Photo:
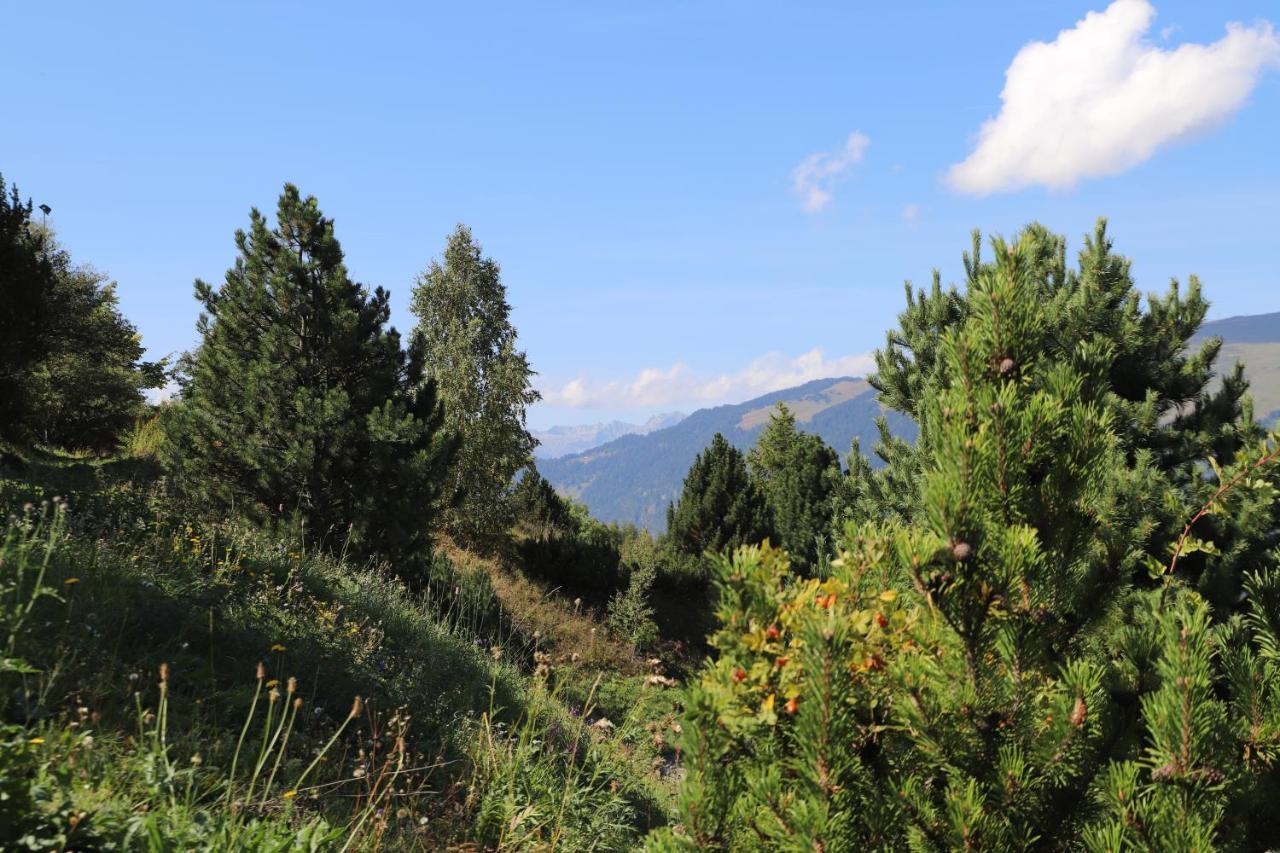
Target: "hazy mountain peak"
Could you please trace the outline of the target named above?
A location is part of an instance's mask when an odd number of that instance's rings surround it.
[[[588,450],[626,435],[646,435],[657,430],[675,425],[687,417],[684,413],[678,412],[658,413],[639,425],[618,420],[600,423],[581,425],[557,425],[541,431],[532,429],[531,434],[540,442],[534,454],[539,459],[551,459]]]

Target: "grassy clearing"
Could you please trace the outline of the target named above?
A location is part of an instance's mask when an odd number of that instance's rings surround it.
[[[571,600],[547,582],[525,576],[506,559],[494,557],[482,557],[466,552],[447,543],[441,547],[451,562],[466,572],[480,573],[487,577],[498,600],[511,618],[513,627],[521,636],[532,639],[536,634],[538,648],[551,655],[556,663],[577,665],[591,671],[599,670],[637,676],[644,672],[644,660],[629,646],[610,636],[602,625],[603,608],[600,603],[577,598]]]

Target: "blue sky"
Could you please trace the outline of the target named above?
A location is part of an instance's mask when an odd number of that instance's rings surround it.
[[[54,212],[51,220],[73,255],[118,279],[123,306],[156,356],[195,344],[193,279],[221,280],[251,205],[270,210],[283,182],[294,181],[334,218],[354,276],[392,289],[397,326],[407,331],[409,288],[457,221],[465,221],[503,268],[516,323],[547,398],[530,416],[534,426],[624,418],[742,399],[816,375],[860,370],[903,304],[902,281],[926,282],[934,266],[955,279],[971,228],[1006,234],[1035,219],[1078,240],[1104,214],[1145,290],[1198,272],[1219,316],[1280,310],[1280,45],[1267,20],[1280,22],[1276,2],[1082,2],[831,4],[699,3],[384,4],[268,3],[166,4],[8,3],[0,65],[0,172]]]

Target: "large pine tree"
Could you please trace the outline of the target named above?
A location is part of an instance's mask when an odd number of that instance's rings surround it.
[[[442,261],[433,261],[414,286],[411,310],[419,320],[411,338],[424,354],[427,373],[438,385],[447,427],[461,441],[447,487],[447,524],[452,534],[473,545],[486,546],[505,533],[512,520],[509,496],[516,473],[530,462],[536,442],[526,428],[526,409],[540,398],[529,382],[534,374],[523,351],[516,348],[516,330],[510,321],[510,308],[497,262],[485,256],[468,228],[460,224],[448,238]]]
[[[829,578],[797,581],[783,551],[747,548],[720,563],[720,629],[712,641],[718,653],[688,697],[679,829],[651,839],[659,849],[789,850],[1262,849],[1280,834],[1280,820],[1264,805],[1280,794],[1280,576],[1271,557],[1240,572],[1241,614],[1213,616],[1198,573],[1180,571],[1179,559],[1219,551],[1217,543],[1163,524],[1165,514],[1184,511],[1190,472],[1168,449],[1216,446],[1199,428],[1125,415],[1160,410],[1159,396],[1187,366],[1179,348],[1165,348],[1170,365],[1153,356],[1128,398],[1118,392],[1117,345],[1079,330],[1074,344],[1062,337],[1066,313],[1044,286],[1058,266],[1045,263],[1043,235],[1033,229],[1011,246],[995,240],[995,261],[973,266],[966,291],[918,313],[951,318],[914,341],[919,367],[881,376],[886,392],[909,399],[921,429],[917,446],[892,454],[914,477],[876,481],[911,485],[905,496],[865,491],[866,505],[884,510],[847,526]],[[1263,475],[1279,454],[1275,444],[1248,438],[1243,427],[1220,474],[1204,464],[1193,472],[1211,496],[1204,508],[1221,518],[1237,518],[1254,503],[1274,504],[1278,492]],[[1128,299],[1095,310],[1104,324],[1128,317]],[[1147,325],[1148,338],[1184,334],[1170,322]],[[1086,287],[1073,298],[1085,303],[1099,291]],[[1165,441],[1175,428],[1188,433],[1186,441]]]
[[[403,351],[398,334],[388,326],[389,294],[380,287],[371,292],[349,277],[331,219],[323,216],[314,197],[302,197],[296,187],[287,184],[279,200],[275,228],[255,208],[248,231],[235,234],[239,255],[220,287],[197,280],[195,294],[205,309],[199,321],[200,347],[184,360],[180,402],[167,417],[168,459],[178,489],[220,509],[239,509],[259,516],[301,513],[316,537],[337,545],[348,539],[363,551],[400,557],[422,555],[432,529],[433,510],[453,445],[441,428],[442,414],[433,383],[423,379],[420,354]]]

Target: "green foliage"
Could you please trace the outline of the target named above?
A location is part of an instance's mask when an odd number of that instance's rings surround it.
[[[848,522],[826,579],[797,579],[783,551],[748,547],[718,561],[720,629],[711,640],[717,652],[688,696],[684,749],[688,775],[680,800],[681,829],[653,837],[654,849],[1159,849],[1259,849],[1276,837],[1277,821],[1261,804],[1280,793],[1280,693],[1276,689],[1276,554],[1258,560],[1245,581],[1242,613],[1215,618],[1194,573],[1174,567],[1179,551],[1215,560],[1222,547],[1167,522],[1208,487],[1213,517],[1229,519],[1277,493],[1261,473],[1277,456],[1276,446],[1251,440],[1248,424],[1219,442],[1205,419],[1145,420],[1136,413],[1159,411],[1160,388],[1196,392],[1196,367],[1175,348],[1130,351],[1148,375],[1122,396],[1116,343],[1086,331],[1128,316],[1133,333],[1157,334],[1111,286],[1126,268],[1087,246],[1086,283],[1066,291],[1060,246],[1033,227],[1014,245],[995,240],[992,264],[972,263],[965,295],[922,297],[904,314],[943,324],[902,334],[919,358],[917,368],[893,344],[881,364],[883,393],[917,414],[921,430],[916,448],[890,448],[891,471],[857,494],[874,516]],[[1225,448],[1233,452],[1212,486],[1190,481],[1179,455]],[[1163,314],[1171,302],[1152,309],[1171,329],[1165,339],[1193,332]],[[1077,308],[1096,319],[1063,336]],[[905,495],[887,492],[893,483],[910,485]]]
[[[46,354],[50,343],[46,328],[50,312],[49,295],[55,285],[55,273],[47,253],[46,234],[31,222],[32,205],[29,199],[24,205],[16,185],[8,189],[0,175],[0,294],[4,294],[0,301],[0,441],[12,442],[30,440],[30,433],[27,428],[24,386],[32,366]]]
[[[418,320],[412,342],[424,353],[427,373],[438,383],[446,427],[460,438],[461,444],[449,475],[447,523],[451,533],[469,544],[489,545],[506,533],[511,519],[507,495],[516,473],[530,462],[535,442],[526,429],[526,408],[540,398],[530,384],[533,372],[523,351],[516,350],[516,331],[509,319],[510,309],[497,263],[484,256],[468,228],[459,225],[447,240],[442,262],[432,261],[413,288],[411,310]]]
[[[676,552],[685,558],[700,559],[707,553],[718,553],[746,544],[758,543],[770,535],[770,524],[768,507],[757,483],[749,476],[744,455],[717,432],[708,448],[696,458],[685,479],[679,501],[668,509],[667,535]]]
[[[1216,486],[1202,475],[1211,461],[1230,465],[1238,451],[1260,439],[1240,364],[1215,379],[1215,360],[1223,342],[1212,336],[1195,347],[1189,344],[1209,308],[1193,275],[1184,296],[1176,280],[1163,297],[1148,297],[1145,307],[1132,279],[1129,260],[1115,253],[1102,220],[1086,239],[1074,269],[1067,266],[1065,239],[1036,224],[1025,229],[1017,242],[1027,257],[1026,286],[1040,303],[1042,331],[1037,339],[1048,357],[1073,365],[1093,382],[1096,402],[1110,414],[1122,452],[1121,464],[1136,473],[1151,468],[1163,475],[1154,488],[1172,489],[1151,512],[1138,536],[1149,544],[1150,558],[1167,560],[1163,547]],[[964,256],[968,292],[942,288],[936,272],[930,292],[907,290],[908,306],[876,356],[878,372],[869,378],[886,406],[921,422],[927,413],[929,389],[939,383],[945,332],[961,325],[972,311],[978,281],[1002,261],[982,262],[980,239],[975,231],[972,250]],[[1232,519],[1208,514],[1197,521],[1197,533],[1220,544],[1218,554],[1201,553],[1179,564],[1179,570],[1218,610],[1229,609],[1240,594],[1240,576],[1270,547],[1267,532],[1277,524],[1276,508],[1270,501],[1246,498]],[[909,518],[921,498],[923,453],[883,431],[877,452],[887,464],[876,472],[855,456],[843,499],[847,518]]]
[[[531,575],[542,578],[568,590],[590,594],[610,593],[625,583],[625,576],[620,563],[619,538],[616,530],[594,519],[581,504],[565,504],[552,492],[541,491],[544,496],[549,494],[556,500],[545,505],[552,508],[547,517],[555,518],[555,522],[520,538],[516,546],[522,570]]]
[[[658,631],[654,619],[654,608],[649,597],[658,573],[658,555],[656,549],[651,548],[647,553],[634,555],[629,565],[629,580],[626,588],[613,596],[608,603],[607,625],[614,634],[642,652],[651,648],[658,638]]]
[[[240,525],[186,524],[155,500],[139,502],[123,491],[73,496],[67,503],[80,508],[67,516],[57,503],[21,509],[30,493],[0,488],[0,516],[13,513],[0,538],[0,638],[8,642],[0,675],[0,718],[23,722],[22,728],[0,732],[5,771],[0,778],[25,818],[0,829],[54,841],[67,832],[76,849],[291,849],[303,839],[316,838],[319,849],[337,849],[349,837],[374,832],[376,803],[360,829],[381,759],[354,760],[359,747],[393,756],[398,735],[417,764],[439,773],[441,753],[460,758],[468,747],[455,723],[498,705],[518,715],[522,694],[518,672],[493,660],[482,644],[495,641],[519,648],[509,633],[477,635],[470,629],[491,627],[471,619],[481,589],[461,579],[461,596],[420,598],[379,572],[309,551],[297,538],[274,539]],[[428,799],[405,798],[392,807],[415,813],[392,828],[412,838],[424,832],[417,819],[439,808]],[[354,694],[365,697],[366,712],[335,740],[329,759],[304,776],[307,766],[346,720]],[[266,663],[256,706],[243,686],[258,660]],[[416,773],[383,777],[381,792],[392,778],[409,791],[427,780]],[[400,707],[412,715],[412,730],[387,735]],[[146,676],[167,660],[167,689]],[[289,787],[305,786],[294,811],[287,808]],[[251,805],[228,810],[225,800],[230,790]],[[320,844],[334,834],[315,819],[342,830],[342,842]],[[291,672],[300,676],[296,695],[285,688]]]
[[[544,539],[557,531],[569,529],[573,522],[573,515],[568,503],[560,497],[552,486],[538,471],[536,465],[531,463],[527,470],[523,472],[511,495],[511,506],[517,526],[524,532],[534,538]]]
[[[76,265],[44,225],[31,222],[32,202],[22,203],[16,187],[8,193],[0,177],[0,293],[4,294],[0,311],[0,439],[28,445],[35,442],[54,447],[102,452],[113,450],[120,435],[144,409],[143,390],[160,386],[164,380],[163,364],[141,362],[143,351],[136,329],[120,314],[114,283],[92,268]]]
[[[796,568],[801,571],[811,570],[817,565],[820,555],[828,549],[827,537],[835,507],[833,500],[839,489],[842,475],[837,454],[817,436],[801,432],[797,429],[795,417],[784,403],[779,403],[776,411],[747,457],[751,472],[764,494],[778,543],[788,551]]]
[[[162,410],[169,443],[165,456],[176,487],[186,496],[219,511],[237,510],[261,518],[301,515],[313,537],[330,545],[403,558],[425,555],[440,488],[453,447],[442,427],[443,416],[432,381],[423,379],[420,357],[402,350],[397,332],[387,328],[390,295],[380,287],[371,292],[349,278],[331,220],[323,216],[314,197],[303,198],[295,187],[287,184],[279,200],[275,229],[254,209],[249,231],[235,234],[239,256],[219,288],[197,280],[196,295],[205,308],[198,325],[201,346],[183,361],[181,402]]]
[[[665,822],[666,815],[651,789],[633,767],[633,759],[614,747],[608,736],[613,727],[602,724],[594,706],[595,688],[589,691],[582,706],[565,711],[555,693],[536,683],[527,712],[511,725],[482,716],[471,744],[471,768],[466,806],[474,825],[470,836],[490,850],[546,849],[620,851],[636,849],[647,829]]]
[[[42,328],[48,342],[42,358],[33,365],[24,385],[29,433],[43,445],[105,454],[115,449],[122,436],[145,411],[144,390],[161,387],[165,379],[163,363],[142,362],[141,336],[119,311],[115,283],[93,268],[73,264],[68,253],[49,236],[45,248],[54,270],[54,285],[49,294],[49,311]]]
[[[159,414],[149,414],[138,418],[131,429],[127,430],[121,438],[119,450],[127,458],[158,461],[163,451],[165,439],[162,421]]]

